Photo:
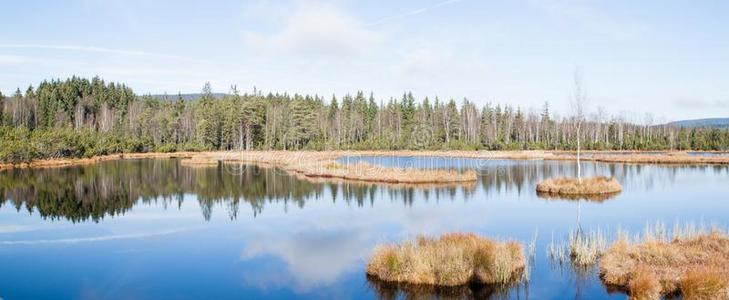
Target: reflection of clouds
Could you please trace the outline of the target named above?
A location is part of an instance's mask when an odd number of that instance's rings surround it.
[[[421,234],[432,235],[455,230],[473,231],[487,223],[489,213],[472,214],[477,202],[446,201],[420,202],[404,210],[398,201],[393,201],[388,193],[378,194],[372,207],[364,208],[339,207],[328,210],[321,210],[313,205],[307,210],[280,218],[269,216],[275,219],[260,223],[251,223],[250,233],[245,234],[246,245],[239,257],[244,261],[271,256],[284,262],[286,270],[267,267],[261,269],[257,267],[243,276],[247,284],[262,287],[279,286],[293,284],[296,290],[303,292],[319,287],[333,284],[346,273],[360,270],[373,249],[379,244],[398,241]],[[326,206],[329,201],[324,199],[318,204]]]
[[[199,211],[190,210],[183,212],[179,211],[172,214],[166,211],[156,212],[149,212],[130,214],[124,215],[116,218],[122,219],[122,218],[126,221],[158,221],[197,220],[201,219]]]
[[[14,233],[27,232],[31,231],[36,230],[36,227],[32,226],[24,225],[0,225],[0,234]]]
[[[169,235],[188,231],[188,229],[175,229],[171,230],[152,232],[146,232],[126,234],[120,234],[88,237],[53,239],[22,240],[6,241],[0,241],[0,244],[5,245],[25,245],[48,244],[67,244],[91,242],[96,242],[116,240],[148,238],[153,237]]]
[[[261,256],[273,254],[285,262],[297,289],[305,291],[317,286],[332,284],[345,272],[355,269],[358,263],[368,255],[370,250],[369,245],[373,244],[374,240],[351,229],[337,231],[328,230],[314,231],[292,231],[290,235],[270,234],[262,234],[252,237],[247,243],[241,255],[241,259],[246,260]],[[255,276],[246,276],[247,282],[262,286],[285,284],[279,281],[280,277],[280,270],[269,270],[262,275],[258,269]]]

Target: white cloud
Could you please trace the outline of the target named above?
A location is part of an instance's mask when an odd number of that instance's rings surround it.
[[[308,3],[308,5],[301,5],[290,15],[280,31],[272,34],[264,34],[253,32],[244,32],[244,39],[251,46],[266,50],[283,51],[299,53],[306,55],[336,55],[343,56],[360,55],[368,51],[381,40],[381,35],[367,28],[360,20],[344,11],[329,5]]]
[[[15,65],[27,63],[30,59],[28,57],[13,55],[0,55],[0,65]]]
[[[54,45],[32,44],[0,44],[0,48],[36,49],[55,50],[64,50],[75,51],[90,52],[111,54],[124,55],[142,56],[173,59],[183,59],[180,56],[156,53],[134,50],[106,48],[102,47],[71,45]]]
[[[27,232],[35,230],[36,228],[32,226],[24,225],[0,225],[0,234],[11,233]]]

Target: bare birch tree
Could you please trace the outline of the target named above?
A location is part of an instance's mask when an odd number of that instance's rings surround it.
[[[578,182],[581,183],[581,131],[584,120],[584,108],[587,98],[583,85],[581,75],[579,69],[574,70],[574,87],[572,104],[572,108],[574,112],[574,126],[576,131],[577,147],[577,174]]]

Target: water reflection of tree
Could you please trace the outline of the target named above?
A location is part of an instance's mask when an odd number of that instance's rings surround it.
[[[255,216],[261,214],[267,203],[283,204],[285,210],[292,206],[301,208],[311,199],[329,198],[335,203],[341,201],[359,207],[367,205],[373,206],[377,197],[397,201],[409,206],[418,201],[453,201],[472,198],[477,186],[434,186],[422,187],[367,184],[344,181],[301,179],[275,169],[248,166],[235,172],[223,165],[212,168],[192,168],[180,166],[175,160],[126,160],[105,162],[97,165],[35,170],[8,170],[0,172],[0,204],[10,203],[18,210],[36,211],[42,218],[55,219],[63,218],[76,222],[101,220],[104,216],[114,216],[122,214],[138,203],[156,203],[165,206],[181,206],[184,194],[195,194],[203,215],[208,220],[218,205],[224,208],[231,219],[237,218],[242,206],[249,206]],[[519,193],[533,193],[534,185],[543,178],[570,172],[574,165],[560,162],[536,161],[496,161],[481,170],[478,184],[485,194],[499,194],[515,191]],[[608,173],[622,182],[629,176],[633,184],[652,184],[654,180],[664,180],[669,183],[674,180],[681,167],[690,170],[704,169],[718,173],[728,172],[726,167],[691,166],[671,167],[665,172],[648,172],[647,168],[657,168],[658,166],[595,163],[588,171]]]
[[[450,287],[443,287],[435,286],[385,282],[377,279],[368,277],[368,285],[378,298],[383,300],[406,299],[509,299],[509,292],[519,293],[524,286],[475,285],[470,285]]]
[[[344,201],[360,207],[368,203],[373,206],[376,197],[381,194],[392,199],[400,199],[406,205],[410,205],[417,199],[443,198],[452,199],[458,190],[469,191],[474,187],[436,187],[386,186],[348,182],[316,181],[301,179],[276,169],[248,166],[233,172],[225,166],[209,168],[192,168],[180,166],[175,160],[133,160],[129,161],[110,161],[91,166],[79,166],[64,168],[29,170],[13,170],[0,172],[0,206],[10,202],[17,210],[25,209],[30,213],[37,212],[41,217],[53,220],[64,218],[74,222],[92,221],[97,222],[107,216],[121,215],[138,203],[156,203],[165,206],[181,206],[184,194],[194,194],[198,200],[202,215],[209,221],[215,206],[223,206],[231,219],[237,218],[241,204],[250,206],[254,216],[261,214],[267,203],[282,203],[286,210],[292,205],[300,208],[304,207],[308,200],[322,198],[325,193],[331,195],[333,201]]]

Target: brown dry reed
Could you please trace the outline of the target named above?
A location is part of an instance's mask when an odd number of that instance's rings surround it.
[[[419,237],[412,241],[408,241],[398,245],[386,245],[377,247],[368,263],[366,272],[370,276],[383,281],[423,285],[444,286],[459,286],[471,283],[482,284],[510,284],[520,280],[525,266],[525,259],[522,245],[514,241],[504,242],[498,242],[469,233],[450,233],[435,238]]]

